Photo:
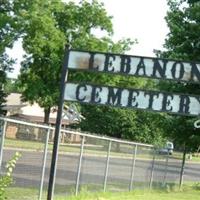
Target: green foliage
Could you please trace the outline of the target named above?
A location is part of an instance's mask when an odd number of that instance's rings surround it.
[[[80,124],[81,129],[87,131],[104,135],[108,135],[114,137],[120,138],[147,143],[155,144],[157,145],[162,144],[165,139],[163,138],[164,132],[163,127],[165,117],[161,114],[145,112],[146,111],[137,111],[126,109],[116,108],[105,106],[94,106],[89,105],[85,106],[82,106],[82,112],[85,118]]]
[[[78,196],[64,197],[57,197],[56,200],[67,200],[65,199],[72,200],[123,200],[121,199],[129,200],[133,200],[131,199],[138,200],[184,200],[188,199],[195,200],[199,199],[199,191],[191,187],[184,187],[184,188],[181,192],[178,188],[176,189],[171,191],[159,190],[140,190],[134,189],[133,191],[127,192],[107,192],[91,193],[87,191],[85,191],[81,192]]]
[[[16,1],[16,6],[18,9],[16,15],[18,14],[19,20],[22,26],[22,31],[24,32],[23,41],[23,47],[26,52],[29,56],[25,57],[22,67],[21,75],[19,78],[21,85],[23,89],[23,94],[24,100],[30,101],[32,104],[35,100],[42,107],[47,108],[52,107],[57,102],[58,94],[59,93],[58,88],[60,76],[61,59],[63,56],[63,48],[65,40],[64,35],[57,27],[57,24],[55,20],[52,16],[52,10],[55,3],[55,10],[59,4],[57,3],[46,1],[36,1],[32,2],[24,3],[25,6],[21,8],[18,7],[22,1]]]
[[[49,114],[50,108],[58,104],[59,84],[60,81],[62,60],[64,52],[64,45],[66,44],[74,49],[97,51],[119,53],[125,53],[136,41],[128,38],[113,42],[112,37],[113,33],[112,18],[105,9],[103,4],[95,0],[89,2],[84,0],[77,4],[73,2],[54,1],[42,0],[33,1],[19,0],[14,0],[14,13],[20,25],[20,32],[22,33],[23,47],[27,54],[24,58],[21,73],[19,80],[23,93],[24,100],[31,102],[37,102],[45,111],[45,117]],[[146,114],[143,115],[143,122],[139,123],[140,114],[137,118],[138,112],[115,108],[87,106],[81,106],[81,111],[87,119],[80,124],[82,129],[93,132],[121,138],[132,139],[144,142],[154,142],[158,138],[162,138],[162,131],[157,132],[155,137],[154,130],[158,130],[158,127],[153,128],[153,123],[155,127],[158,122],[159,117],[153,117],[157,122],[152,123],[148,118],[151,114],[146,118]],[[152,81],[139,78],[109,75],[101,73],[75,72],[69,74],[68,81],[84,81],[99,84],[103,84],[122,87],[148,88],[152,88],[156,85]],[[94,34],[96,30],[101,30],[104,34],[103,38]],[[146,121],[151,127],[145,126]],[[44,122],[49,123],[46,117]]]
[[[200,0],[188,0],[188,3],[195,3],[200,1]]]
[[[17,37],[17,30],[16,32],[17,26],[17,22],[13,17],[11,12],[13,8],[12,6],[13,6],[12,2],[8,0],[4,0],[0,2],[0,49],[0,114],[4,113],[3,112],[1,109],[1,108],[5,102],[6,93],[4,91],[4,85],[6,82],[6,72],[11,70],[12,69],[11,67],[14,61],[8,58],[8,56],[5,52],[6,48],[8,47],[12,47],[13,42],[14,42]]]
[[[198,183],[194,183],[193,188],[196,190],[200,190],[200,182],[196,182]]]
[[[0,55],[1,55],[5,52],[5,48],[8,47],[12,47],[12,45],[14,41],[17,37],[17,35],[18,35],[16,30],[18,26],[17,24],[17,20],[16,22],[15,19],[12,15],[13,6],[12,1],[8,0],[2,0],[0,4],[0,40],[1,40],[0,47]]]
[[[180,60],[200,61],[200,4],[193,1],[190,1],[191,4],[187,4],[187,0],[178,0],[176,1],[172,0],[168,0],[168,4],[170,9],[167,14],[166,19],[168,26],[170,31],[166,39],[165,44],[166,51],[162,52],[160,56],[167,58],[179,59]],[[183,149],[185,145],[187,151],[194,151],[198,146],[200,140],[200,136],[194,128],[193,123],[196,119],[191,117],[177,116],[172,115],[165,118],[168,124],[166,127],[166,134],[170,137],[175,141],[175,145]],[[200,91],[200,87],[199,84],[185,83],[177,83],[170,81],[166,81],[159,84],[160,89],[166,90],[171,92],[175,92],[193,94],[199,95]]]
[[[18,80],[14,79],[7,78],[6,81],[6,82],[4,86],[4,90],[7,94],[12,93],[21,93],[22,92],[18,85]]]
[[[167,51],[163,54],[165,57],[179,59],[189,60],[194,61],[192,60],[199,61],[200,59],[200,44],[199,40],[200,26],[199,27],[200,19],[200,13],[199,15],[200,4],[192,4],[186,5],[186,1],[178,0],[176,1],[172,0],[168,0],[168,4],[170,9],[167,14],[166,20],[170,31],[166,40],[165,45]]]
[[[14,62],[13,60],[8,58],[8,56],[4,53],[2,54],[0,54],[0,114],[1,114],[5,111],[1,111],[3,110],[1,109],[4,105],[6,101],[5,98],[7,95],[7,94],[4,89],[6,82],[7,84],[6,72],[11,70],[12,69],[11,67]]]
[[[34,141],[36,137],[36,136],[33,132],[19,131],[16,133],[16,138],[21,140],[25,140]]]
[[[6,165],[6,175],[0,177],[0,200],[4,200],[7,199],[5,192],[7,188],[8,187],[12,184],[13,180],[12,175],[14,169],[16,165],[17,160],[21,157],[21,154],[18,152],[16,152],[14,156],[13,156],[11,160],[10,159]]]
[[[78,4],[71,2],[65,3],[62,1],[53,1],[43,0],[33,1],[15,0],[14,12],[21,25],[21,29],[23,41],[23,47],[28,55],[25,58],[22,65],[21,75],[19,78],[21,86],[23,89],[23,99],[32,103],[36,102],[46,110],[50,110],[51,107],[57,105],[59,93],[59,83],[60,81],[62,60],[64,52],[64,45],[67,44],[72,48],[89,50],[110,51],[115,51],[129,48],[130,39],[121,40],[115,44],[110,37],[113,34],[111,18],[107,13],[102,3],[94,0],[90,3],[86,1],[82,1]],[[99,38],[92,33],[97,29],[99,29],[105,32],[106,36]],[[86,75],[81,73],[78,73],[73,76],[77,80]]]

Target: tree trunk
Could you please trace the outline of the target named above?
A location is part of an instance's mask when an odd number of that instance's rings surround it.
[[[48,108],[44,108],[44,115],[45,113],[44,118],[44,122],[45,124],[49,124],[50,113],[50,109],[51,109],[49,106]]]
[[[181,188],[183,183],[184,170],[185,166],[186,155],[187,151],[186,144],[184,144],[184,149],[182,163],[180,175],[179,188]]]

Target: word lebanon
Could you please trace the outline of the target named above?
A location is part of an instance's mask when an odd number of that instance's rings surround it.
[[[185,62],[172,60],[153,58],[148,58],[144,57],[123,55],[103,53],[87,52],[81,52],[72,50],[69,54],[69,58],[68,67],[71,69],[76,69],[91,70],[101,72],[117,73],[126,75],[130,75],[150,78],[165,79],[180,81],[188,81],[193,82],[200,83],[200,64],[193,62]]]

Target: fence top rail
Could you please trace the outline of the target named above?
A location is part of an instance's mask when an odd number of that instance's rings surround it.
[[[21,120],[17,120],[12,118],[0,117],[0,120],[4,121],[9,122],[20,124],[34,127],[41,128],[50,129],[48,128],[53,129],[53,127],[46,125],[38,124],[30,122],[23,121]]]
[[[127,140],[123,140],[112,138],[105,136],[101,136],[88,133],[83,133],[76,131],[68,129],[61,129],[61,131],[65,133],[69,133],[78,135],[83,136],[94,138],[104,140],[115,142],[126,144],[133,145],[135,145],[149,147],[154,147],[153,145],[141,143],[126,141]]]
[[[85,133],[69,129],[61,129],[61,132],[65,133],[78,135],[83,136],[99,139],[104,140],[120,143],[131,145],[135,145],[147,147],[154,147],[153,145],[141,143],[133,142],[112,138],[105,136],[94,135],[89,133]],[[55,130],[55,127],[49,125],[35,124],[37,123],[28,122],[20,120],[12,119],[13,118],[1,117],[0,115],[0,120],[8,122],[10,122],[25,125],[34,127],[39,128],[41,128]]]

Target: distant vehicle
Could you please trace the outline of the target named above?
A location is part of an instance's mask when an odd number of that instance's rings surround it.
[[[172,155],[173,154],[174,146],[172,142],[166,142],[166,145],[162,148],[159,149],[158,153],[161,154],[167,154]]]

